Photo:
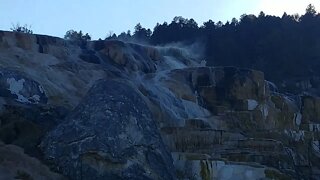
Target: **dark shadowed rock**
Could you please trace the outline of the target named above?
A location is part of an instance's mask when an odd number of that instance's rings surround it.
[[[302,109],[303,119],[304,123],[314,122],[319,123],[320,121],[320,99],[319,97],[307,96],[302,96],[302,104],[301,111]]]
[[[14,145],[5,145],[0,140],[0,179],[5,180],[11,179],[30,180],[65,180],[66,178],[58,174],[53,172],[46,166],[36,159],[31,157],[24,153],[23,149]]]
[[[7,144],[13,144],[22,147],[27,154],[37,157],[41,157],[41,153],[39,150],[38,146],[41,141],[42,137],[50,130],[58,124],[66,115],[70,111],[68,111],[62,107],[43,107],[35,105],[27,105],[15,103],[16,104],[5,104],[8,102],[3,102],[0,112],[0,140]]]
[[[165,148],[154,121],[152,120],[150,111],[145,103],[137,92],[125,83],[121,82],[106,80],[102,80],[97,82],[91,89],[80,105],[68,116],[64,122],[59,125],[44,138],[41,145],[45,155],[46,159],[55,164],[56,169],[72,179],[173,179],[173,169],[172,160],[170,155]]]
[[[82,50],[82,54],[79,55],[79,58],[86,62],[96,64],[100,64],[100,60],[99,57],[95,55],[95,51],[91,50],[84,50],[86,49]]]

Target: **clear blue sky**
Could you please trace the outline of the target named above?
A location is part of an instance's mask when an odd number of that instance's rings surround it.
[[[104,38],[108,35],[110,31],[118,34],[129,29],[132,31],[134,26],[139,22],[145,27],[152,29],[157,22],[163,23],[164,21],[171,22],[174,16],[182,16],[186,18],[194,18],[200,26],[204,21],[211,19],[216,22],[220,20],[223,22],[230,20],[234,17],[238,18],[243,14],[258,14],[261,10],[268,14],[281,16],[285,10],[289,14],[299,13],[303,15],[307,5],[311,3],[320,11],[320,0],[0,0],[0,30],[10,30],[11,25],[18,23],[31,25],[31,29],[38,34],[44,34],[62,37],[66,31],[72,29],[87,32],[95,39]]]

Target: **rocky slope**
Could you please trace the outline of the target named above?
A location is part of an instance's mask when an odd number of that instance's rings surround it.
[[[154,47],[117,41],[70,42],[58,38],[40,35],[32,35],[0,31],[0,140],[9,146],[20,146],[25,151],[19,150],[25,159],[25,163],[33,167],[37,158],[43,163],[40,168],[23,169],[23,176],[36,179],[122,179],[310,179],[319,177],[320,147],[320,98],[311,95],[289,96],[279,93],[271,82],[266,81],[262,72],[231,67],[202,67],[196,58],[192,58],[181,48]],[[1,161],[8,157],[0,152],[0,171],[7,161]],[[12,177],[17,170],[0,173],[5,177]],[[9,156],[18,164],[21,154]]]

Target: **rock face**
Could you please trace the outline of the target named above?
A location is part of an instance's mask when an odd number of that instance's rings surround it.
[[[254,179],[318,179],[320,170],[320,142],[320,98],[310,94],[292,95],[279,92],[277,87],[271,82],[265,81],[263,72],[233,67],[203,67],[199,60],[190,57],[182,48],[155,47],[117,41],[95,41],[78,43],[47,36],[5,32],[0,31],[0,140],[12,147],[21,146],[26,154],[20,151],[23,156],[32,156],[42,160],[51,170],[44,170],[47,174],[41,177],[35,169],[19,171],[21,176],[31,176],[36,179],[62,177],[50,171],[55,171],[71,179]],[[0,169],[6,166],[0,155]],[[9,171],[7,178],[11,178],[17,172]],[[304,83],[304,89],[310,87]],[[25,160],[33,166],[32,162]]]
[[[50,158],[57,166],[57,170],[59,170],[68,176],[77,179],[174,179],[173,171],[172,160],[163,143],[155,123],[151,118],[151,114],[143,100],[134,89],[122,82],[110,81],[99,81],[93,86],[79,106],[68,116],[64,122],[59,125],[44,138],[42,145],[46,158]]]
[[[197,64],[178,50],[170,49],[170,50],[115,41],[95,41],[81,44],[65,41],[59,38],[40,35],[33,35],[0,31],[0,139],[8,144],[14,144],[24,148],[25,152],[41,159],[45,159],[49,156],[43,157],[38,145],[42,140],[43,150],[47,156],[54,152],[49,151],[48,143],[57,139],[66,137],[54,136],[58,128],[65,126],[72,116],[72,110],[80,104],[85,96],[89,99],[92,94],[86,95],[96,81],[100,79],[116,79],[131,83],[133,88],[111,81],[110,88],[115,93],[117,89],[112,86],[127,87],[126,95],[130,95],[129,100],[135,88],[133,79],[141,74],[154,73],[162,69],[169,69],[177,66],[184,67]],[[134,114],[128,114],[124,117],[111,107],[111,112],[115,121],[109,129],[120,134],[103,133],[101,128],[97,136],[105,141],[104,146],[95,144],[86,144],[87,149],[81,149],[82,145],[78,146],[77,161],[73,164],[70,159],[64,159],[69,162],[63,172],[61,163],[65,157],[57,156],[52,160],[54,169],[72,178],[79,178],[79,172],[84,173],[83,177],[88,177],[98,171],[99,163],[106,165],[99,175],[90,177],[102,178],[104,176],[109,176],[122,178],[133,177],[157,178],[161,174],[161,178],[170,179],[174,178],[171,157],[164,146],[159,134],[157,123],[150,115],[148,107],[132,100],[131,105],[135,105],[140,108],[144,107],[145,117],[131,109]],[[78,168],[79,162],[87,162],[88,172]],[[92,124],[85,133],[89,134],[95,132],[96,125]],[[68,145],[54,144],[58,147],[52,147],[51,150],[68,148]],[[115,99],[125,101],[121,94],[117,93]],[[117,117],[123,120],[124,126],[119,126]],[[111,140],[113,136],[122,138],[122,141]],[[141,127],[149,127],[153,132],[145,130],[141,131]],[[123,149],[118,149],[111,143],[118,143]],[[108,95],[103,101],[96,100],[101,103],[111,99]],[[109,117],[106,116],[102,122],[106,124]],[[142,117],[141,123],[138,127],[134,122],[139,122]],[[108,144],[114,149],[105,149]],[[88,109],[87,111],[94,114],[94,110]],[[104,157],[99,161],[95,159],[100,157]],[[114,157],[112,153],[116,153],[118,157]],[[74,128],[70,133],[77,132]],[[79,117],[78,121],[85,121]],[[75,138],[74,134],[68,138]],[[49,132],[46,139],[43,137]],[[72,169],[72,165],[78,165]],[[68,118],[64,117],[71,113]],[[136,94],[135,99],[139,100]],[[129,102],[124,102],[127,106]],[[101,111],[106,110],[101,107]],[[128,117],[132,119],[124,119]]]
[[[264,80],[263,73],[253,70],[230,67],[203,67],[201,68],[188,68],[168,71],[156,76],[146,76],[141,83],[144,94],[151,101],[149,105],[151,109],[155,110],[157,116],[160,123],[161,131],[164,141],[171,151],[176,169],[176,173],[179,179],[193,178],[198,179],[226,179],[230,178],[245,179],[257,179],[264,178],[289,179],[293,177],[304,177],[315,178],[317,171],[318,148],[317,114],[317,97],[290,97],[270,90],[269,83]],[[156,89],[150,86],[151,82],[158,85]],[[163,106],[163,103],[170,107]]]

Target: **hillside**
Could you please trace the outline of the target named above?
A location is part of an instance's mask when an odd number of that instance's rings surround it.
[[[5,144],[0,144],[0,163],[0,175],[8,179],[19,178],[48,179],[214,179],[285,179],[318,178],[320,170],[320,150],[319,146],[320,134],[320,98],[311,94],[286,95],[276,90],[274,83],[265,80],[264,72],[251,69],[228,66],[205,67],[196,54],[192,55],[184,48],[144,45],[114,40],[89,41],[84,44],[49,36],[0,31],[0,140]]]

